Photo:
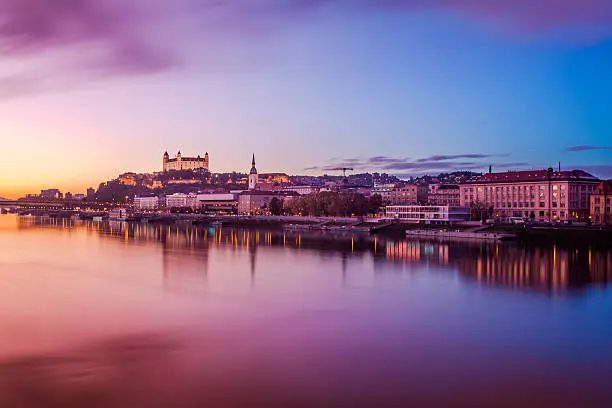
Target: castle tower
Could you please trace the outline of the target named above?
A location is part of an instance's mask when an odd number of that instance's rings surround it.
[[[249,190],[253,190],[255,189],[258,182],[258,174],[255,165],[255,158],[253,153],[252,164],[252,165],[248,178],[248,186]]]
[[[167,164],[169,160],[169,155],[167,151],[166,151],[163,156],[163,171],[167,171]]]
[[[209,163],[209,156],[208,152],[206,152],[204,158],[204,163],[205,169],[209,171],[210,170]]]

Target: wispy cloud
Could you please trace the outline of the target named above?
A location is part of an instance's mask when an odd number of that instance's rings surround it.
[[[328,11],[336,13],[370,13],[383,10],[401,13],[412,13],[427,10],[469,17],[475,21],[483,21],[518,31],[526,31],[535,35],[553,30],[589,30],[593,27],[601,27],[601,35],[612,36],[612,3],[608,0],[525,0],[503,1],[479,0],[180,0],[0,0],[0,49],[3,59],[34,59],[58,53],[69,54],[69,58],[60,58],[70,67],[62,66],[57,71],[76,70],[87,71],[90,77],[129,75],[143,75],[176,69],[190,59],[180,51],[183,43],[198,42],[204,49],[213,39],[238,35],[246,42],[261,38],[261,34],[275,33],[298,22],[304,23]],[[182,28],[192,22],[197,31],[169,30],[170,26]],[[25,72],[12,72],[4,76],[4,81],[15,81],[11,77]],[[34,92],[34,86],[27,86],[26,93]],[[19,86],[13,86],[13,94],[17,93]]]
[[[436,162],[452,160],[463,158],[464,159],[479,159],[483,158],[496,157],[500,155],[473,154],[461,154],[459,155],[436,155],[425,158],[419,159],[418,158],[417,162]]]
[[[564,151],[569,152],[592,151],[601,151],[612,150],[612,146],[597,146],[583,145],[580,145],[576,146],[572,146],[565,149],[564,150]]]
[[[176,57],[169,48],[160,47],[155,40],[154,26],[148,24],[155,22],[150,8],[145,7],[147,2],[140,0],[130,2],[117,0],[0,0],[0,50],[4,57],[37,55],[51,51],[75,47],[97,56],[97,65],[137,73],[164,70],[176,63]],[[160,4],[154,1],[150,4]]]
[[[351,168],[357,171],[384,171],[394,173],[409,174],[413,175],[420,174],[440,172],[460,170],[476,170],[485,169],[489,164],[481,160],[486,158],[507,156],[507,154],[490,155],[486,154],[466,153],[468,154],[446,155],[434,155],[424,158],[408,159],[410,158],[396,158],[385,156],[377,156],[362,158],[332,158],[327,164],[320,166],[311,166],[305,169],[307,171],[339,171],[345,168]],[[519,168],[528,166],[528,163],[518,162],[511,162],[507,163],[496,163],[494,167],[503,168]]]

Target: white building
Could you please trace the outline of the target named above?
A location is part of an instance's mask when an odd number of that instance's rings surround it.
[[[255,158],[253,153],[252,164],[252,165],[248,178],[248,189],[250,190],[254,190],[257,186],[259,179],[257,171],[255,165]]]
[[[167,195],[165,199],[166,208],[170,209],[175,208],[189,208],[196,209],[198,205],[198,195],[194,194],[175,193],[171,195]]]
[[[437,224],[452,224],[470,219],[470,209],[466,207],[434,206],[427,205],[394,205],[386,207],[386,216],[406,223]]]
[[[157,197],[135,197],[134,200],[134,208],[137,210],[155,210],[159,208],[159,198]]]

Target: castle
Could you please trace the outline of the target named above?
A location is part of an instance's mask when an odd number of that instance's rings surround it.
[[[209,170],[209,155],[207,151],[202,159],[199,155],[196,157],[182,157],[180,150],[175,158],[170,159],[168,152],[165,152],[163,156],[163,171],[178,170],[196,170],[200,169]]]

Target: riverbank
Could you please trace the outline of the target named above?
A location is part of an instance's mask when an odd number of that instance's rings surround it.
[[[433,231],[444,232],[438,236],[448,236],[447,232],[467,232],[474,229],[474,225],[454,225],[450,226],[434,225],[403,224],[370,218],[346,217],[311,217],[289,216],[210,216],[194,214],[134,214],[124,221],[166,225],[188,225],[209,227],[256,228],[278,230],[285,229],[298,230],[321,230],[337,232],[371,233],[394,238],[406,238],[406,231]],[[553,226],[496,225],[480,228],[477,234],[515,234],[516,240],[528,243],[583,244],[596,244],[600,246],[612,246],[612,227],[602,228],[590,226],[569,226],[563,225]],[[108,219],[108,213],[84,213],[69,211],[32,210],[21,214],[55,218],[69,218],[90,220]],[[428,233],[422,233],[421,238],[428,238]],[[418,234],[411,234],[418,238]]]

